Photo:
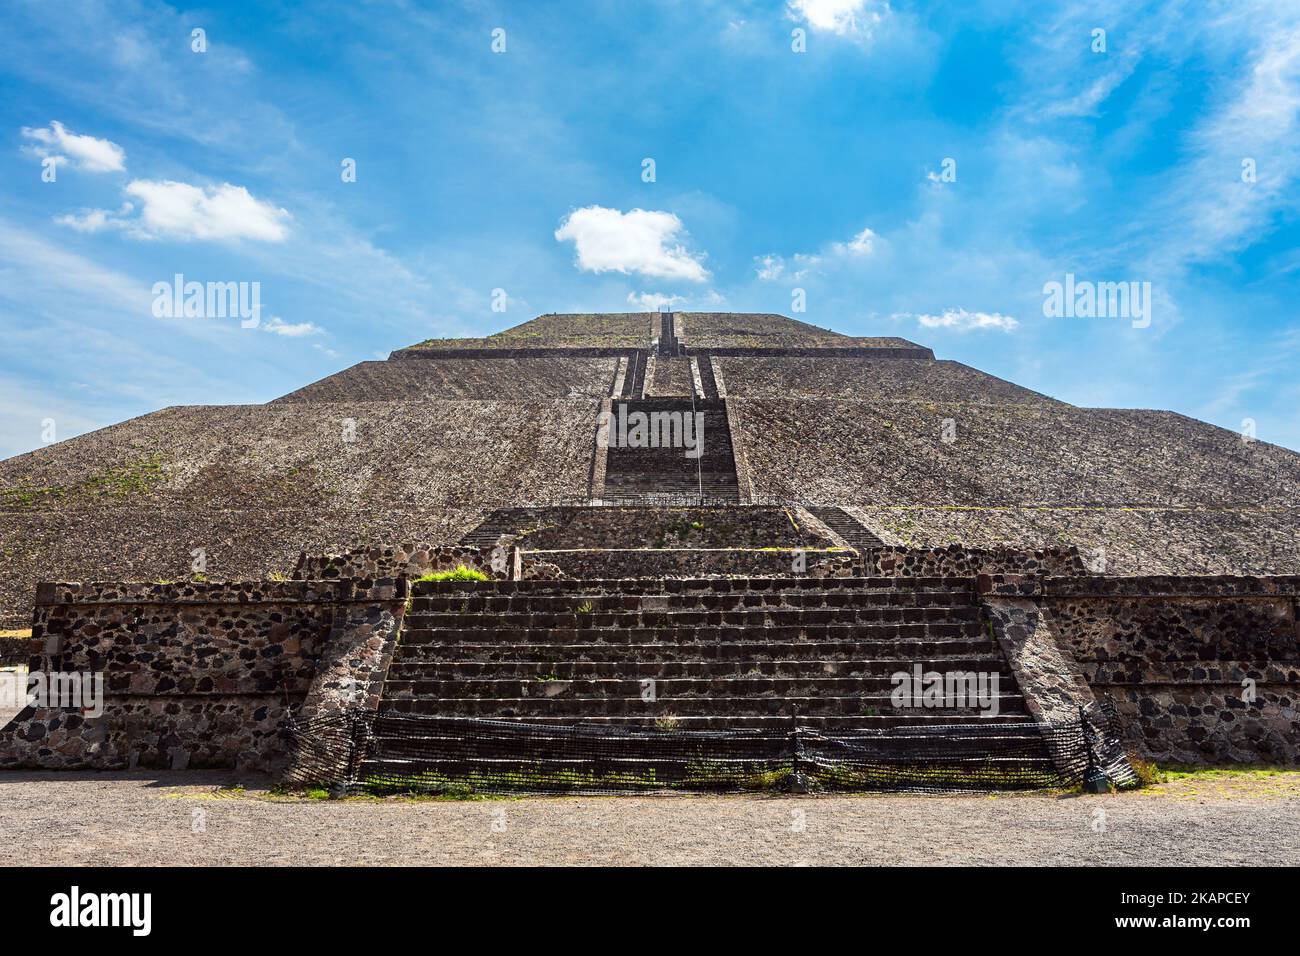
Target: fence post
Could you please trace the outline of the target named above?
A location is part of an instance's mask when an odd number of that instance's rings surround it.
[[[343,779],[335,783],[332,796],[346,796],[350,794],[359,774],[367,730],[366,721],[369,716],[367,712],[352,709],[346,712],[348,724],[348,750]]]
[[[1087,761],[1083,779],[1083,788],[1086,793],[1109,793],[1112,788],[1110,779],[1098,764],[1089,727],[1085,706],[1081,704],[1079,710],[1080,729],[1084,740]]]
[[[800,793],[805,794],[810,792],[810,783],[803,771],[802,760],[804,748],[798,721],[798,706],[792,703],[791,712],[790,748],[791,752],[791,774],[787,777],[783,790],[788,793]]]

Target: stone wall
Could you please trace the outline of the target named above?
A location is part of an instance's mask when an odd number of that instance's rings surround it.
[[[271,582],[228,584],[46,584],[38,591],[32,641],[39,651],[29,663],[33,672],[100,674],[103,680],[103,713],[97,716],[54,707],[28,707],[0,731],[0,766],[97,769],[215,767],[274,769],[284,761],[287,720],[309,699],[317,710],[341,707],[343,699],[377,704],[377,690],[404,610],[407,591],[405,580],[348,580],[333,582]]]
[[[826,547],[832,543],[830,539],[796,525],[787,509],[775,507],[698,506],[694,507],[599,507],[536,509],[528,517],[528,526],[513,543],[529,551],[592,548],[680,547],[689,548]]]
[[[931,577],[956,576],[974,576],[982,574],[1005,574],[1074,575],[1088,570],[1077,548],[1026,550],[1010,548],[978,549],[953,545],[945,548],[912,548],[898,547],[868,550],[863,553],[864,576]]]
[[[1035,613],[1040,647],[1047,633],[1055,639],[1060,675],[1079,673],[1097,698],[1109,698],[1115,705],[1132,754],[1166,763],[1300,763],[1300,577],[1028,577],[1012,575],[983,575],[977,582],[990,618],[1005,646],[1004,632],[1015,626],[1021,638]],[[1056,694],[1070,683],[1050,685],[1047,694]]]
[[[301,554],[293,574],[294,580],[338,580],[350,578],[374,579],[378,578],[417,577],[430,572],[449,571],[461,566],[500,578],[508,576],[508,566],[498,560],[494,566],[493,549],[461,546],[432,546],[428,544],[405,543],[397,546],[381,545],[355,548],[342,554],[332,555],[315,555]]]
[[[1079,577],[1045,580],[1043,603],[1050,609],[1058,631],[1096,693],[1114,700],[1134,747],[1145,756],[1169,762],[1300,762],[1300,629],[1297,612],[1300,577],[1109,578]]]
[[[857,556],[849,550],[776,548],[762,549],[693,549],[559,550],[521,552],[521,576],[525,579],[539,578],[614,579],[714,577],[784,577],[805,575],[811,577],[851,577],[859,575]]]

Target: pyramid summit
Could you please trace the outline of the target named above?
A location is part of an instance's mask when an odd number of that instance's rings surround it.
[[[635,313],[546,314],[484,338],[431,339],[343,370],[261,406],[174,406],[0,462],[0,536],[4,543],[0,611],[7,621],[27,620],[37,582],[58,579],[176,580],[194,572],[234,580],[290,573],[302,552],[328,554],[378,542],[449,546],[465,540],[503,508],[514,511],[488,528],[512,536],[529,527],[558,546],[645,547],[660,542],[679,508],[779,509],[800,526],[821,528],[827,540],[905,548],[1075,548],[1111,574],[1275,574],[1300,572],[1296,501],[1300,499],[1300,455],[1172,412],[1078,408],[948,359],[905,339],[851,337],[773,313]],[[621,446],[600,428],[620,407],[649,416],[700,416],[705,447],[697,460],[665,448]],[[589,507],[643,510],[610,528],[608,541],[590,527],[570,540],[554,525]],[[734,541],[715,527],[712,546],[772,544],[786,539],[780,527],[754,518]]]

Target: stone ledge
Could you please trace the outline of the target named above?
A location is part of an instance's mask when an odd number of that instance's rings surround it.
[[[1150,576],[1143,575],[1118,577],[1084,576],[1046,578],[1043,586],[1045,595],[1050,598],[1163,598],[1232,597],[1237,598],[1291,596],[1300,595],[1300,575],[1262,576],[1172,576],[1168,575]]]
[[[405,599],[408,589],[406,578],[382,578],[378,579],[345,579],[337,581],[320,581],[167,583],[129,582],[44,582],[38,585],[35,600],[37,606],[80,606],[102,604],[177,605],[238,605],[264,603],[300,604],[341,603],[363,603]]]

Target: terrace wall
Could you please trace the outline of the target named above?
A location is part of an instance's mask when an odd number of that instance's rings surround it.
[[[1300,625],[1297,611],[1300,577],[1174,577],[1170,576],[1037,578],[985,576],[979,579],[996,628],[998,604],[1032,600],[1043,613],[1063,659],[1075,666],[1095,696],[1114,702],[1131,752],[1163,763],[1300,763]]]
[[[97,716],[53,707],[28,707],[0,731],[0,767],[111,769],[217,767],[275,770],[285,761],[287,722],[310,700],[312,712],[357,705],[378,706],[378,690],[404,611],[407,589],[405,580],[347,580],[335,582],[273,582],[230,584],[45,584],[39,590],[34,618],[32,671],[103,674],[103,713]]]

